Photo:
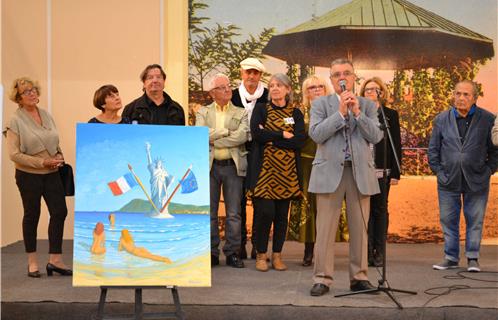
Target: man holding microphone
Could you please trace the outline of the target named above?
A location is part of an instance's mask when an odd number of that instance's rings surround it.
[[[347,217],[350,236],[350,264],[349,268],[350,278],[350,290],[361,291],[374,288],[367,279],[367,229],[369,213],[370,196],[379,192],[379,187],[374,168],[370,144],[375,144],[381,140],[382,136],[374,103],[364,98],[356,96],[352,91],[356,79],[352,62],[346,59],[336,59],[331,64],[331,81],[336,93],[315,100],[312,104],[309,135],[317,144],[317,151],[313,165],[309,186],[309,191],[317,194],[317,233],[315,249],[315,260],[313,280],[314,284],[310,292],[311,296],[320,296],[328,292],[333,281],[335,236],[341,211],[342,201],[346,198]]]

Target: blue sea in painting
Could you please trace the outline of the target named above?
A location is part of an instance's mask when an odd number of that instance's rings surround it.
[[[173,219],[158,219],[150,217],[145,213],[127,213],[113,212],[115,216],[115,226],[111,227],[108,219],[110,212],[76,212],[74,230],[75,235],[74,254],[75,262],[87,265],[97,264],[105,270],[122,269],[138,270],[156,266],[158,262],[134,256],[124,251],[118,251],[119,242],[122,229],[128,229],[137,247],[144,247],[153,254],[169,258],[174,264],[209,253],[209,225],[209,214],[175,214]],[[107,251],[105,256],[92,255],[90,251],[93,239],[93,231],[97,222],[103,222],[105,231],[105,244]]]

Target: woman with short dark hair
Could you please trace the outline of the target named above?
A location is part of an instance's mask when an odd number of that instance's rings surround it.
[[[96,90],[93,101],[94,106],[101,111],[101,113],[87,122],[92,123],[96,123],[119,124],[128,124],[132,122],[126,117],[121,117],[118,112],[122,107],[122,102],[118,90],[114,85],[109,84],[103,86]]]

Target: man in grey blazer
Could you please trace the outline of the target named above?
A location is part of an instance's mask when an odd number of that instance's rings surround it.
[[[465,255],[467,259],[467,271],[472,272],[480,272],[480,267],[478,262],[483,222],[488,198],[491,176],[496,170],[498,166],[498,149],[493,145],[491,133],[495,117],[489,112],[477,106],[478,89],[476,84],[468,79],[456,84],[453,94],[454,106],[440,114],[435,118],[428,151],[429,165],[437,176],[437,180],[440,220],[444,235],[444,250],[445,256],[443,262],[432,266],[437,270],[443,270],[458,267],[460,243],[459,234],[460,213],[462,208],[466,224],[465,249]]]
[[[309,132],[310,137],[317,143],[317,150],[313,164],[308,191],[317,194],[317,219],[316,223],[317,233],[315,248],[315,260],[313,280],[314,284],[309,293],[313,296],[320,296],[328,292],[333,281],[335,236],[341,211],[342,202],[346,198],[347,216],[350,237],[349,264],[350,286],[351,291],[361,291],[373,288],[367,278],[367,230],[369,214],[370,196],[380,192],[370,145],[378,143],[382,136],[374,103],[364,98],[357,96],[352,92],[356,78],[351,60],[338,59],[331,62],[331,81],[336,93],[316,100],[312,103]]]
[[[247,113],[245,109],[234,106],[231,102],[232,93],[228,77],[223,74],[217,74],[211,80],[208,86],[209,92],[214,101],[213,103],[200,109],[196,115],[196,126],[209,126],[210,178],[210,204],[211,226],[211,266],[219,265],[219,248],[220,241],[218,225],[218,211],[221,188],[223,191],[226,216],[226,223],[225,227],[226,241],[223,250],[226,257],[226,264],[236,268],[244,268],[244,263],[239,257],[241,241],[241,201],[243,189],[242,181],[246,174],[247,166],[245,143],[247,139],[248,124]]]

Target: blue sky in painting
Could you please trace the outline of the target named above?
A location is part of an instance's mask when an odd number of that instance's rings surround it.
[[[204,127],[190,127],[147,125],[113,125],[91,124],[77,124],[76,167],[76,188],[75,211],[110,211],[117,210],[130,201],[137,198],[146,200],[144,193],[138,186],[123,195],[114,197],[106,183],[117,179],[129,171],[128,164],[130,164],[150,194],[149,174],[145,146],[145,142],[149,142],[151,146],[151,154],[153,159],[161,158],[165,167],[169,174],[175,176],[175,183],[167,190],[170,194],[191,164],[200,189],[190,194],[181,194],[179,189],[173,198],[171,202],[198,205],[209,205],[209,176],[208,129]]]

